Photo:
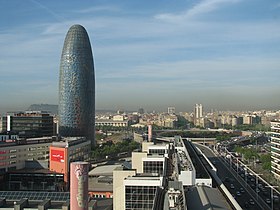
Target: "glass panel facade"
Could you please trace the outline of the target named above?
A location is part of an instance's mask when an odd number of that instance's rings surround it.
[[[54,130],[53,117],[48,114],[32,113],[31,114],[25,113],[15,113],[14,116],[10,116],[10,127],[12,132],[20,133],[19,134],[19,136],[28,138],[35,137],[50,136],[54,135],[53,128]],[[7,118],[6,116],[2,118],[2,123],[3,131],[7,131]]]
[[[125,189],[125,204],[126,210],[151,210],[153,207],[154,200],[156,193],[157,186],[126,186]]]
[[[162,161],[144,161],[143,164],[143,172],[146,173],[159,173],[157,174],[161,175],[163,174],[164,162]]]
[[[149,149],[149,153],[152,154],[165,154],[166,153],[165,149]]]
[[[89,136],[93,142],[94,134],[95,104],[95,82],[93,58],[91,47],[88,35],[84,27],[77,25],[73,25],[69,30],[66,36],[61,57],[59,85],[59,133],[63,136]]]

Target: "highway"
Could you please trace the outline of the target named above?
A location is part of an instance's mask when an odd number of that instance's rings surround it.
[[[227,163],[222,159],[224,158],[216,157],[215,155],[210,149],[206,149],[204,146],[196,144],[207,157],[215,166],[217,169],[217,174],[219,178],[220,178],[227,188],[235,198],[240,205],[244,210],[248,209],[248,210],[252,209],[257,210],[265,210],[265,209],[269,210],[269,208],[264,208],[259,206],[257,202],[257,199],[253,192],[249,192],[247,187],[241,184],[239,179],[238,177],[237,179],[235,174],[238,173],[232,169],[231,168],[231,172],[229,169],[226,165]]]

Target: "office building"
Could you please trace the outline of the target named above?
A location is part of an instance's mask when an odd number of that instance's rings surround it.
[[[82,137],[67,137],[62,141],[52,142],[52,143],[49,148],[49,167],[50,171],[57,173],[63,174],[64,176],[64,181],[68,187],[69,184],[69,180],[70,164],[71,162],[82,161],[89,161],[90,155],[90,144],[91,142],[86,140],[86,138]]]
[[[203,117],[203,109],[202,104],[195,104],[194,115],[195,118],[198,119]]]
[[[280,180],[280,121],[272,121],[271,124],[271,131],[270,135],[271,139],[271,171],[273,175],[274,175],[276,179]]]
[[[202,104],[195,104],[194,111],[194,125],[202,127],[204,127],[203,111],[203,109]]]
[[[5,177],[9,179],[4,182],[10,186],[4,186],[11,190],[54,190],[56,189],[53,183],[49,183],[49,177],[54,177],[54,175],[61,178],[62,182],[64,182],[63,190],[67,190],[69,182],[69,171],[70,163],[76,161],[88,161],[90,153],[90,142],[83,137],[67,137],[59,140],[54,137],[43,137],[41,138],[31,138],[22,140],[10,139],[1,142],[0,149],[0,180],[3,181]],[[18,177],[22,177],[22,179],[18,179]],[[45,185],[41,183],[45,181]],[[38,180],[36,182],[32,179]],[[37,186],[36,183],[40,183]]]
[[[136,176],[128,177],[124,180],[125,196],[125,210],[144,209],[153,209],[154,204],[155,200],[156,194],[159,188],[163,186],[163,177],[153,176],[155,175],[152,175],[143,177],[139,176]]]
[[[139,108],[138,113],[142,115],[143,113],[144,115],[144,109],[143,108]]]
[[[24,112],[12,113],[7,113],[7,115],[2,117],[2,123],[3,131],[5,132],[14,133],[19,135],[19,137],[26,138],[40,137],[47,136],[53,136],[54,134],[54,125],[53,116],[51,116],[47,113],[46,113],[39,111],[28,111]]]
[[[2,131],[2,118],[0,114],[0,134]]]
[[[4,175],[6,172],[26,168],[26,161],[35,161],[39,163],[44,167],[44,166],[48,167],[49,153],[49,147],[54,140],[54,138],[50,137],[44,137],[40,138],[32,138],[24,140],[9,139],[2,142],[0,146],[0,174]]]
[[[86,136],[94,146],[95,114],[95,81],[93,57],[89,37],[84,27],[80,25],[73,25],[69,30],[66,36],[62,52],[60,66],[59,89],[59,134],[62,136]]]
[[[254,124],[259,124],[261,121],[261,117],[260,117],[256,115],[247,115],[243,116],[243,124],[253,125]]]
[[[175,107],[168,107],[168,109],[167,113],[170,114],[175,114]]]
[[[132,152],[132,169],[126,169],[123,167],[116,168],[113,173],[113,177],[114,209],[127,209],[125,210],[134,209],[171,209],[176,206],[180,209],[185,209],[186,204],[183,187],[185,185],[191,186],[195,184],[194,179],[193,182],[185,182],[185,180],[180,180],[179,174],[186,176],[183,172],[186,168],[182,167],[177,167],[178,161],[180,161],[181,165],[184,165],[187,157],[185,156],[181,160],[174,151],[183,149],[183,146],[177,138],[177,142],[173,141],[169,143],[155,144],[151,142],[142,142],[142,152]],[[195,174],[195,169],[192,167],[187,169],[193,174]],[[183,170],[178,172],[179,168]]]

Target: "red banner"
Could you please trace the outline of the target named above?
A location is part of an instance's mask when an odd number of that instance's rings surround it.
[[[65,161],[64,155],[64,151],[58,150],[51,150],[51,159],[52,161],[63,162]]]

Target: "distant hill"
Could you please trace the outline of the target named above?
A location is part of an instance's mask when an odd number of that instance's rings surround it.
[[[27,110],[30,111],[44,111],[48,112],[52,114],[58,114],[58,105],[46,104],[32,104],[32,106],[31,104]]]

